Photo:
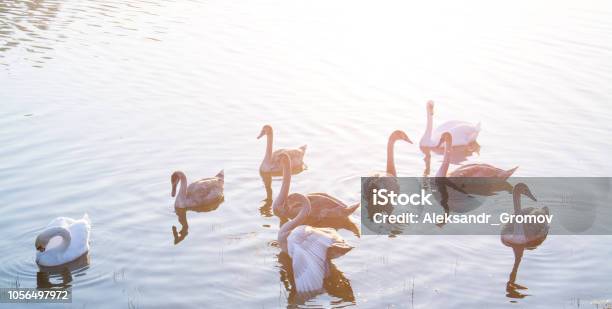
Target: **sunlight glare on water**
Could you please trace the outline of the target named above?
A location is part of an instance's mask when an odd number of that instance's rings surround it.
[[[502,3],[486,1],[413,3],[402,1],[269,1],[253,2],[201,1],[41,1],[0,1],[0,231],[0,287],[38,285],[33,238],[56,216],[80,217],[86,211],[92,219],[91,265],[72,274],[74,305],[78,307],[235,307],[246,303],[251,307],[282,307],[301,302],[291,289],[289,263],[284,260],[276,243],[279,221],[269,211],[258,169],[265,150],[265,141],[255,139],[263,124],[274,126],[276,147],[296,147],[308,143],[306,171],[292,178],[292,192],[326,192],[350,203],[359,201],[360,177],[385,168],[387,136],[395,129],[403,129],[416,144],[397,143],[396,162],[399,176],[423,176],[423,156],[417,145],[426,125],[425,101],[436,101],[435,122],[457,119],[481,123],[480,154],[467,159],[506,168],[520,166],[514,176],[609,176],[612,87],[612,6],[609,1],[515,1]],[[449,237],[423,236],[362,236],[340,232],[356,249],[336,260],[325,293],[303,303],[307,306],[415,307],[512,307],[514,302],[531,307],[576,307],[610,297],[612,238],[605,236],[551,236],[536,250],[525,252],[516,282],[529,288],[523,298],[507,294],[506,285],[513,263],[513,253],[494,236]],[[217,209],[187,213],[190,233],[175,245],[172,225],[180,228],[170,195],[170,174],[182,169],[190,181],[214,175],[225,168],[225,200]],[[432,157],[433,174],[440,164],[441,156]],[[281,182],[273,180],[276,195]]]

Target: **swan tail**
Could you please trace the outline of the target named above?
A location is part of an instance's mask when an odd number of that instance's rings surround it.
[[[306,144],[299,147],[299,148],[304,154],[307,148],[307,145]]]
[[[360,202],[358,202],[346,208],[346,214],[349,215],[356,211],[355,210],[359,208],[360,204]]]
[[[513,168],[506,171],[503,171],[501,174],[501,178],[505,179],[504,180],[510,177],[519,167],[520,166],[517,166]]]
[[[215,177],[220,178],[218,179],[224,180],[224,170],[222,169]]]
[[[469,142],[476,142],[477,139],[480,131],[481,131],[481,124],[479,121],[474,128],[474,130],[471,135],[469,140],[471,141]]]
[[[87,213],[83,213],[85,214],[83,215],[82,220],[86,222],[89,225],[91,225],[91,221],[90,218]]]
[[[327,251],[327,259],[334,259],[344,255],[353,249],[354,247],[350,245],[345,242],[336,242],[329,247]]]

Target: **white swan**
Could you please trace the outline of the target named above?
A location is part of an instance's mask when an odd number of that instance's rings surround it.
[[[282,168],[279,163],[279,155],[282,153],[286,153],[290,156],[292,164],[292,172],[293,174],[301,172],[306,168],[303,162],[303,158],[307,147],[307,145],[303,145],[296,149],[277,149],[276,151],[272,151],[273,147],[273,128],[269,125],[264,125],[258,137],[258,139],[266,135],[267,137],[267,143],[265,156],[260,166],[260,173],[276,175],[281,175],[282,171]]]
[[[91,227],[90,220],[86,213],[81,219],[77,220],[64,217],[58,217],[49,223],[43,232],[38,235],[35,241],[35,246],[38,252],[36,254],[36,263],[42,266],[56,266],[68,263],[75,260],[89,251],[89,239]]]
[[[426,130],[419,144],[421,148],[437,148],[436,145],[444,132],[450,132],[454,142],[453,146],[465,146],[475,142],[480,131],[480,123],[474,125],[470,123],[456,120],[448,121],[440,125],[432,132],[433,124],[433,119],[434,101],[428,101],[426,105],[427,115],[427,123]]]
[[[201,179],[192,183],[187,186],[187,179],[185,174],[180,171],[175,171],[171,176],[172,191],[171,196],[176,197],[175,202],[175,208],[193,208],[218,202],[222,200],[224,196],[223,190],[224,188],[224,170],[222,170],[215,176]],[[178,194],[176,196],[176,187],[180,181],[180,186]]]
[[[527,224],[514,222],[515,223],[507,223],[502,227],[501,240],[503,244],[510,247],[519,246],[535,247],[542,243],[547,237],[549,229],[549,225],[547,222],[541,223],[531,223]],[[548,207],[537,208],[531,207],[521,209],[521,194],[526,196],[535,201],[537,201],[535,197],[524,183],[519,183],[514,186],[513,192],[514,214],[517,215],[549,215],[550,213]]]
[[[295,278],[296,289],[298,293],[314,293],[322,290],[324,278],[329,274],[329,260],[344,255],[354,247],[347,244],[335,230],[330,228],[316,228],[305,225],[301,225],[307,218],[311,209],[310,200],[305,196],[297,193],[296,196],[301,201],[302,205],[299,215],[294,219],[284,224],[278,232],[278,242],[282,251],[288,254],[291,258]]]

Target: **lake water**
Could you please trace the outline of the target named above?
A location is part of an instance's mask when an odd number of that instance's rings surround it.
[[[92,219],[90,266],[69,273],[74,299],[72,304],[48,304],[41,307],[94,308],[242,307],[273,308],[290,306],[382,308],[477,307],[594,308],[597,301],[612,298],[612,236],[550,236],[538,249],[525,252],[515,282],[529,288],[517,294],[505,291],[515,258],[511,249],[501,244],[498,236],[356,236],[341,230],[341,234],[356,248],[336,261],[325,293],[303,302],[290,288],[290,270],[275,241],[280,221],[270,213],[258,168],[265,151],[265,141],[255,139],[264,123],[275,127],[275,147],[308,144],[306,159],[309,169],[293,178],[292,192],[324,191],[351,203],[359,200],[360,177],[385,168],[387,135],[400,128],[417,144],[426,126],[425,101],[436,101],[435,121],[458,119],[482,123],[480,155],[471,156],[468,162],[485,162],[504,168],[520,165],[515,176],[611,176],[612,88],[612,4],[608,1],[514,1],[503,4],[485,1],[412,3],[402,1],[368,2],[342,1],[47,1],[0,1],[0,287],[37,287],[34,238],[56,216],[80,217],[86,211]],[[175,246],[172,225],[179,226],[170,195],[170,173],[182,169],[190,179],[213,176],[223,167],[226,176],[224,204],[208,212],[188,212],[189,234]],[[425,165],[417,145],[397,142],[396,161],[399,176],[421,176]],[[442,157],[432,157],[432,171],[437,170]],[[50,282],[62,282],[62,276],[53,275]],[[275,194],[281,182],[273,180]]]

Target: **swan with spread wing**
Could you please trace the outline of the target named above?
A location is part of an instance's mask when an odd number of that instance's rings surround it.
[[[330,265],[330,260],[342,256],[352,249],[353,247],[347,244],[341,236],[333,228],[317,228],[303,224],[306,220],[311,210],[311,205],[309,200],[306,196],[297,193],[296,197],[302,205],[299,215],[295,218],[285,223],[278,232],[278,242],[282,251],[288,254],[292,260],[292,266],[294,273],[297,293],[314,293],[323,290],[323,281],[329,273]]]

